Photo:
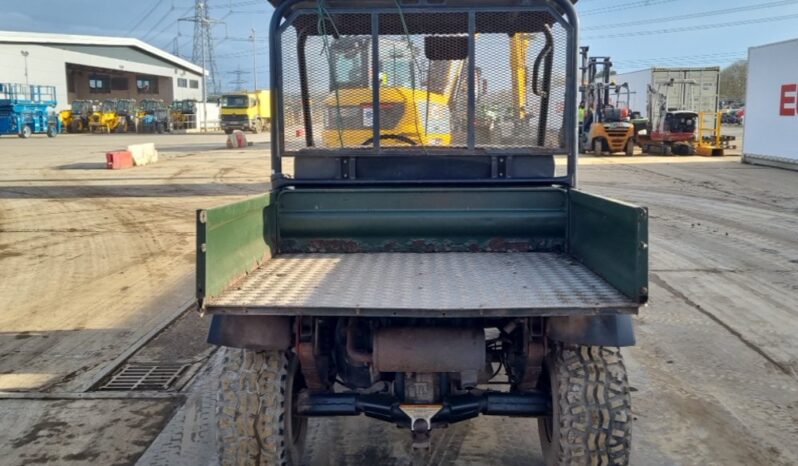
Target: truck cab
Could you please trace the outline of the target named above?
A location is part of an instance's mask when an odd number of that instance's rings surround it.
[[[220,124],[223,130],[228,134],[235,130],[244,130],[258,133],[269,129],[271,122],[270,95],[270,91],[265,90],[248,93],[244,92],[240,93],[222,95],[221,100],[221,119]]]

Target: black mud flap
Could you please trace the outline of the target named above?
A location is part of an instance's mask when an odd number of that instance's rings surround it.
[[[549,339],[566,343],[591,346],[601,346],[626,347],[635,345],[635,340],[631,315],[605,315],[603,316],[572,316],[552,317],[547,320],[547,335]]]
[[[214,315],[211,322],[207,343],[222,346],[254,350],[258,351],[269,350],[287,350],[291,345],[291,318],[282,316],[221,315]]]

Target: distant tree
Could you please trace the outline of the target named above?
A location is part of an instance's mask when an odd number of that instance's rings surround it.
[[[722,70],[720,76],[720,96],[721,100],[732,101],[741,101],[745,100],[748,65],[746,60],[740,60],[730,65]]]

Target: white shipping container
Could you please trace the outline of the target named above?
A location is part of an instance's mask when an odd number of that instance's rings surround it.
[[[652,68],[639,71],[619,74],[613,77],[616,84],[628,83],[630,92],[630,104],[631,110],[640,112],[642,117],[653,119],[657,117],[659,110],[658,106],[648,100],[648,93],[649,85],[657,91],[659,85],[673,80],[690,80],[695,81],[697,85],[683,84],[678,84],[671,87],[659,87],[660,92],[668,91],[668,105],[671,110],[690,110],[698,113],[703,112],[713,113],[718,111],[720,71],[720,67],[705,67],[703,68]]]
[[[798,39],[789,41],[749,48],[743,153],[743,162],[783,167],[798,170],[798,146],[795,135],[798,130]]]

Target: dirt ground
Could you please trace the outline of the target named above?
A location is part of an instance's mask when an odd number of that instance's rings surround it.
[[[257,135],[253,148],[223,151],[223,135],[96,136],[66,135],[53,139],[0,138],[0,298],[4,303],[0,316],[0,464],[215,464],[214,381],[220,355],[202,344],[206,323],[190,313],[155,335],[191,304],[193,293],[194,209],[230,202],[265,190],[269,172],[265,136]],[[651,302],[636,319],[638,346],[624,350],[633,390],[634,428],[633,464],[798,464],[798,191],[798,173],[739,164],[739,158],[666,157],[583,157],[579,181],[583,189],[650,207],[651,219]],[[535,420],[484,417],[434,433],[431,465],[541,464]],[[407,464],[407,432],[363,417],[313,421],[305,463],[315,465],[368,464]],[[168,360],[187,364],[198,373],[177,395],[138,395],[88,391],[124,361]],[[156,165],[120,171],[103,170],[103,152],[146,140],[155,142],[164,159]]]

